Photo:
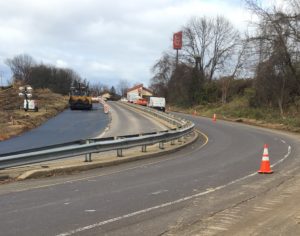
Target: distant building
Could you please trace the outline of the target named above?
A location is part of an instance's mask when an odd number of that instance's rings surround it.
[[[127,97],[128,101],[132,102],[140,98],[145,98],[153,96],[153,92],[149,89],[143,86],[143,84],[139,84],[133,87],[128,89],[127,92]]]
[[[107,92],[106,92],[101,95],[101,96],[104,101],[109,100],[111,98],[111,94]]]

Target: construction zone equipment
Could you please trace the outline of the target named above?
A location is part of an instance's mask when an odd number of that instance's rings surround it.
[[[24,111],[33,111],[37,112],[38,110],[38,105],[36,100],[30,99],[33,97],[32,93],[33,89],[30,85],[27,85],[19,87],[19,91],[20,91],[19,95],[20,97],[24,97],[24,104],[23,102]]]
[[[268,145],[266,144],[265,143],[264,148],[260,170],[258,170],[258,173],[263,174],[269,174],[273,173],[273,172],[270,167],[270,164],[268,150]]]
[[[87,87],[86,87],[82,84],[79,83],[76,87],[71,87],[70,92],[70,96],[69,101],[70,109],[73,110],[77,109],[80,110],[91,110],[93,105],[92,104],[92,98],[90,95],[90,93]]]
[[[109,106],[105,103],[103,104],[104,108],[104,113],[107,114],[108,114],[109,110]]]
[[[213,116],[212,120],[214,121],[212,122],[216,122],[216,114],[214,112]]]
[[[28,99],[26,100],[24,100],[23,106],[25,111],[33,111],[38,112],[38,104],[36,100]]]

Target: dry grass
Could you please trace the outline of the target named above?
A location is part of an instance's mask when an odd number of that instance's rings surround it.
[[[236,99],[233,101],[224,105],[220,104],[214,104],[200,105],[188,108],[174,106],[170,107],[172,111],[177,111],[212,118],[215,113],[218,119],[240,122],[253,125],[274,129],[291,131],[294,132],[300,132],[300,111],[292,111],[291,107],[285,114],[284,117],[281,116],[278,110],[269,108],[253,108],[249,107],[247,100],[242,97]]]
[[[18,97],[18,90],[14,88],[4,90],[0,90],[0,141],[1,141],[20,134],[25,131],[29,130],[38,126],[50,118],[56,115],[67,107],[67,97],[57,94],[53,93],[47,89],[39,89],[34,91],[34,97],[38,102],[39,112],[26,112],[22,109],[20,109],[23,103],[23,99]]]

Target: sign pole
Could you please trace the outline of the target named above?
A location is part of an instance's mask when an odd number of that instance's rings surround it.
[[[182,47],[182,31],[178,32],[173,34],[173,49],[177,50],[176,51],[176,68],[177,68],[179,60],[179,54],[178,49],[179,51]]]
[[[176,67],[177,69],[178,61],[178,49],[176,49]]]

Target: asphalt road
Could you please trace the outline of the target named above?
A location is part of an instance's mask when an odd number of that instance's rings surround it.
[[[144,133],[149,132],[155,132],[168,129],[156,121],[155,122],[148,117],[143,115],[127,109],[123,106],[115,102],[108,102],[109,106],[110,106],[113,123],[110,127],[105,133],[101,134],[102,137],[111,137],[119,135],[127,135]]]
[[[220,196],[225,198],[230,195],[234,183],[260,178],[260,176],[253,174],[259,169],[264,143],[269,144],[271,161],[275,163],[282,160],[286,155],[287,159],[280,164],[275,166],[273,170],[278,171],[285,162],[296,157],[293,151],[297,145],[293,139],[288,136],[240,124],[236,124],[222,121],[213,122],[209,119],[188,116],[195,122],[197,128],[208,136],[208,143],[202,147],[203,142],[199,141],[188,147],[178,152],[157,158],[87,172],[72,176],[57,177],[52,179],[27,181],[0,187],[0,226],[2,235],[149,235],[160,235],[167,231],[175,224],[183,222],[188,208],[194,215],[209,214],[218,210],[211,194],[220,192]],[[206,201],[196,208],[190,205],[197,199]],[[288,155],[288,146],[291,146],[292,153]],[[238,195],[243,192],[238,190],[233,192]],[[222,207],[229,203],[223,202]]]
[[[0,154],[34,148],[52,145],[67,142],[94,137],[102,133],[106,127],[109,121],[108,115],[104,114],[103,110],[103,106],[100,104],[94,104],[93,110],[73,110],[68,109],[48,121],[39,127],[36,128],[17,137],[12,138],[8,140],[0,142]]]

